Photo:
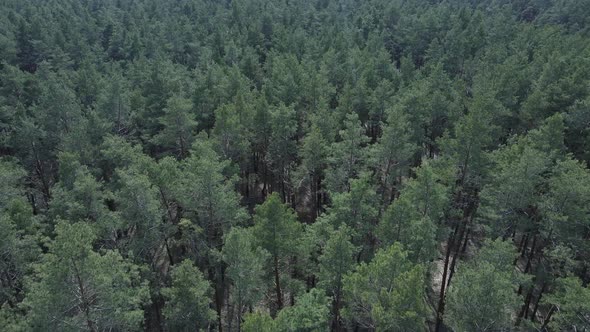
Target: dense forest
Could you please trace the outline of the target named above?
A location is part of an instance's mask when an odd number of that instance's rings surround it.
[[[458,331],[590,331],[590,0],[1,0],[0,5],[0,331]]]

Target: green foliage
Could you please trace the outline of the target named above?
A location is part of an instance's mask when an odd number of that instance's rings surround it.
[[[201,135],[193,146],[191,156],[182,163],[178,185],[174,190],[178,200],[187,210],[186,216],[190,217],[194,224],[203,230],[205,238],[205,255],[210,250],[220,250],[222,245],[222,235],[232,226],[240,224],[245,218],[244,210],[239,205],[239,194],[233,191],[234,178],[225,175],[229,164],[227,160],[222,160],[214,150],[210,141]],[[190,237],[197,234],[185,234]],[[197,252],[197,248],[192,248]]]
[[[289,275],[291,259],[297,252],[298,244],[302,231],[301,224],[298,223],[294,211],[282,203],[278,194],[272,193],[263,204],[256,207],[252,231],[256,236],[256,244],[265,250],[270,253],[269,268],[269,280],[272,280],[274,295],[278,309],[281,309],[283,302],[283,288],[289,281]]]
[[[268,197],[264,203],[256,208],[254,219],[254,224],[252,232],[256,235],[256,243],[270,253],[273,258],[285,258],[290,255],[295,253],[294,251],[301,232],[301,225],[297,223],[296,216],[293,210],[282,203],[278,194],[274,193]]]
[[[373,166],[376,170],[382,196],[382,199],[386,202],[392,200],[396,190],[400,190],[396,186],[401,182],[400,178],[406,174],[413,157],[418,148],[411,140],[412,135],[410,124],[406,115],[400,112],[391,111],[388,116],[388,123],[384,126],[382,135],[377,142],[371,148],[371,159]]]
[[[271,316],[266,313],[258,312],[247,314],[244,323],[242,327],[243,331],[288,331],[292,332],[296,331],[315,332],[324,331],[328,329],[329,302],[329,298],[324,295],[322,291],[315,288],[297,298],[295,305],[286,308],[281,311],[274,321]]]
[[[474,260],[459,267],[454,281],[449,290],[448,299],[448,307],[446,313],[446,322],[456,331],[482,331],[510,329],[515,311],[518,305],[520,296],[516,294],[515,289],[518,279],[512,265],[515,255],[515,251],[511,244],[500,240],[487,243],[480,251]]]
[[[358,179],[350,179],[350,191],[346,192],[333,194],[332,200],[333,200],[332,206],[329,208],[325,217],[336,227],[343,225],[348,226],[353,232],[353,242],[357,245],[364,245],[365,255],[371,256],[375,247],[375,238],[374,233],[378,218],[378,199],[369,178],[368,174],[364,174]]]
[[[17,163],[6,160],[0,160],[0,208],[3,212],[16,200],[22,199],[23,191],[20,187],[20,185],[26,173]]]
[[[30,329],[35,330],[47,328],[66,331],[116,329],[137,330],[142,327],[144,316],[142,306],[148,302],[148,287],[139,279],[139,267],[125,259],[116,251],[108,250],[101,253],[92,250],[92,244],[95,239],[95,233],[91,226],[85,223],[68,224],[63,222],[56,226],[56,237],[50,248],[49,253],[44,255],[27,287],[29,293],[22,304],[27,311],[27,322]]]
[[[271,332],[275,330],[275,323],[272,317],[267,313],[259,312],[250,313],[246,314],[244,322],[241,329],[245,332]]]
[[[171,329],[180,330],[196,330],[207,329],[216,317],[215,312],[209,308],[211,289],[209,283],[204,279],[202,274],[193,264],[190,260],[184,260],[172,269],[171,276],[172,281],[170,287],[162,289],[162,294],[167,300],[163,313],[166,319],[166,323]]]
[[[549,190],[545,201],[542,206],[547,220],[547,231],[555,234],[556,238],[562,243],[581,252],[586,256],[590,254],[590,248],[585,240],[580,235],[590,229],[590,223],[588,207],[590,206],[589,197],[590,199],[590,173],[586,167],[581,163],[569,158],[556,164],[552,172],[552,176],[548,181]]]
[[[453,81],[444,70],[440,64],[436,64],[426,70],[426,76],[414,81],[412,85],[399,96],[395,107],[396,111],[409,115],[409,121],[412,126],[412,130],[417,137],[414,140],[423,147],[423,153],[432,156],[435,151],[435,140],[442,135],[447,128],[446,123],[455,121],[459,117],[461,108],[460,103],[460,96]]]
[[[163,226],[161,222],[163,214],[158,197],[157,189],[153,185],[147,176],[132,169],[131,170],[119,172],[121,187],[120,191],[116,193],[117,202],[120,206],[120,210],[122,223],[121,228],[133,234],[129,240],[129,247],[136,255],[140,256],[149,257],[160,243],[163,231]]]
[[[421,330],[436,316],[436,329],[476,330],[486,324],[495,329],[583,329],[584,289],[571,279],[587,285],[590,257],[589,233],[590,51],[588,1],[426,0],[209,1],[193,0],[77,1],[73,0],[31,1],[5,0],[0,3],[0,328],[7,331],[50,330],[241,330],[264,331]],[[531,277],[527,282],[515,270]],[[423,304],[434,304],[433,313]]]
[[[109,195],[103,191],[101,184],[97,182],[91,174],[86,166],[82,166],[76,159],[75,155],[65,153],[60,155],[61,184],[53,188],[53,199],[50,206],[50,212],[54,218],[75,221],[82,221],[86,220],[100,223],[105,222],[109,214],[104,202]]]
[[[544,301],[551,305],[551,310],[555,312],[552,319],[549,323],[549,327],[556,330],[584,330],[590,328],[590,288],[582,286],[581,281],[575,277],[559,278],[557,284],[557,289],[554,293],[547,297]]]
[[[411,259],[416,262],[428,262],[435,256],[437,243],[437,229],[436,224],[441,218],[449,200],[447,187],[439,182],[440,178],[431,165],[423,164],[417,171],[416,178],[408,180],[401,191],[399,198],[392,203],[384,213],[377,230],[378,237],[385,246],[390,245],[396,242],[403,244]]]
[[[342,288],[342,279],[348,272],[352,270],[355,265],[354,256],[357,250],[354,245],[350,242],[351,232],[349,228],[345,226],[340,226],[342,227],[332,233],[327,241],[322,254],[319,258],[319,265],[320,267],[318,276],[320,281],[318,287],[326,290],[334,295],[334,297],[340,297]]]
[[[252,111],[250,105],[242,105],[228,104],[222,106],[215,110],[215,125],[212,132],[217,141],[218,149],[223,157],[232,161],[242,163],[248,158],[250,151],[249,140],[250,142],[250,133],[247,125],[251,118]]]
[[[21,229],[17,227],[17,225],[8,215],[0,214],[0,229],[2,229],[0,237],[0,250],[3,254],[0,263],[0,269],[4,272],[0,278],[1,282],[0,287],[0,302],[13,305],[17,303],[19,299],[18,289],[23,282],[26,274],[31,272],[31,263],[35,262],[41,251],[37,244],[37,239],[35,234],[28,234]]]
[[[361,263],[355,271],[345,277],[343,281],[344,297],[347,304],[343,310],[343,316],[352,324],[358,324],[362,327],[372,329],[385,331],[390,330],[402,330],[407,331],[423,329],[425,323],[426,305],[424,301],[425,290],[424,267],[410,263],[407,254],[398,243],[378,251],[372,261],[368,263]]]
[[[529,222],[530,214],[525,212],[538,201],[538,189],[543,179],[543,173],[547,171],[549,161],[547,155],[528,146],[522,147],[514,144],[496,152],[495,159],[497,163],[495,168],[492,172],[490,183],[482,191],[482,209],[485,218],[489,220],[494,234],[506,236],[512,230],[517,227],[526,227]]]
[[[282,331],[300,331],[313,332],[326,331],[328,328],[329,318],[329,298],[325,296],[322,291],[315,288],[297,298],[294,306],[288,307],[282,310],[277,317],[275,321],[275,329]]]
[[[234,228],[224,237],[224,244],[222,252],[224,262],[228,265],[227,270],[227,276],[232,282],[231,301],[237,312],[237,320],[239,325],[241,322],[242,314],[245,309],[253,306],[261,299],[265,285],[264,282],[264,272],[269,256],[268,252],[261,248],[254,248],[255,238],[251,229]]]
[[[312,195],[312,205],[311,209],[316,213],[321,207],[320,197],[322,189],[322,180],[324,177],[324,170],[326,166],[328,153],[327,142],[319,127],[312,123],[312,127],[307,135],[303,139],[299,149],[298,155],[301,159],[301,163],[294,173],[293,178],[295,188],[305,189],[304,195]]]
[[[193,107],[192,103],[189,99],[178,96],[172,96],[167,101],[163,116],[160,120],[160,124],[164,127],[153,139],[154,142],[163,146],[172,148],[176,153],[177,157],[182,158],[186,156],[193,140],[193,131],[197,124],[191,111]]]
[[[326,174],[326,178],[328,189],[332,192],[337,193],[349,190],[349,180],[358,177],[362,170],[365,162],[366,155],[365,144],[370,140],[365,134],[357,115],[355,113],[347,114],[344,124],[344,129],[339,132],[340,140],[332,144],[329,159],[330,166]]]
[[[289,106],[281,105],[271,111],[270,122],[271,133],[268,148],[268,161],[271,169],[278,180],[279,188],[282,197],[286,198],[286,187],[289,183],[288,178],[288,174],[293,166],[294,158],[296,154],[296,144],[294,138],[296,134],[297,130],[296,114],[294,108]]]

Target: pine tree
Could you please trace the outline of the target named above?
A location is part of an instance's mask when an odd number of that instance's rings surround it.
[[[166,324],[169,328],[177,330],[195,330],[208,329],[215,320],[216,316],[215,312],[210,307],[210,299],[211,287],[203,277],[202,273],[196,268],[190,260],[184,260],[173,268],[171,272],[171,286],[162,289],[162,293],[166,299],[165,307],[163,311],[166,319]]]
[[[510,329],[519,301],[519,296],[515,291],[515,286],[524,281],[522,277],[517,275],[512,264],[516,253],[512,244],[499,240],[489,242],[480,251],[473,261],[461,266],[458,271],[453,283],[449,288],[447,309],[445,313],[445,320],[455,331],[482,331]]]
[[[424,329],[426,308],[424,300],[425,284],[423,266],[415,265],[408,260],[407,254],[398,243],[387,248],[379,250],[372,261],[368,263],[361,263],[355,271],[344,278],[343,283],[344,297],[346,305],[342,315],[354,326],[378,330],[389,330],[418,331]]]
[[[326,179],[327,187],[330,192],[337,193],[349,190],[349,180],[358,177],[364,168],[366,153],[365,146],[369,139],[365,134],[357,115],[355,113],[351,113],[346,116],[344,124],[344,129],[339,132],[340,140],[332,144],[329,159],[329,167],[326,173]]]
[[[181,231],[182,237],[181,242],[190,257],[194,258],[200,268],[207,272],[207,277],[213,284],[215,292],[215,303],[218,319],[220,319],[224,300],[224,282],[225,266],[219,263],[219,253],[222,249],[224,236],[232,226],[241,224],[246,218],[245,210],[239,205],[240,197],[234,190],[235,177],[225,176],[229,165],[229,161],[221,159],[213,149],[212,142],[203,135],[200,135],[193,146],[190,157],[181,164],[181,178],[175,191],[175,197],[182,206],[184,210],[183,214],[189,227]]]
[[[290,182],[290,173],[292,169],[296,154],[296,146],[295,137],[297,130],[296,113],[292,107],[282,105],[271,111],[271,119],[270,124],[271,130],[271,134],[268,147],[268,157],[269,167],[273,172],[275,178],[274,182],[279,187],[275,189],[280,193],[282,199],[286,202],[290,201],[291,191],[289,186]]]
[[[124,259],[118,252],[108,250],[101,253],[92,250],[92,244],[95,239],[95,233],[91,226],[85,223],[70,224],[63,222],[56,226],[56,237],[50,246],[50,253],[44,254],[34,276],[27,288],[27,296],[23,303],[27,311],[28,328],[33,330],[50,329],[69,331],[81,330],[96,331],[112,329],[136,330],[141,328],[144,317],[142,305],[148,303],[148,288],[139,278],[139,267]]]
[[[388,120],[382,130],[382,135],[373,146],[371,146],[370,154],[372,165],[376,172],[382,201],[385,206],[393,200],[400,189],[399,187],[402,177],[406,175],[412,159],[418,148],[416,145],[411,143],[411,137],[410,126],[405,115],[402,113],[391,111],[388,115]]]
[[[264,286],[264,269],[269,258],[269,253],[263,249],[254,247],[255,241],[255,237],[251,229],[244,229],[235,227],[224,237],[224,244],[222,252],[223,256],[223,261],[228,265],[227,272],[227,277],[232,281],[232,289],[230,290],[232,307],[230,312],[228,312],[228,328],[231,330],[234,314],[235,316],[238,330],[240,330],[242,321],[243,314],[247,308],[253,307],[262,298]]]
[[[325,217],[335,228],[346,224],[353,232],[353,243],[362,248],[358,256],[358,260],[370,258],[373,254],[376,247],[376,241],[375,230],[378,222],[379,208],[379,200],[371,182],[369,174],[365,173],[358,179],[352,179],[350,182],[350,191],[332,195],[332,206],[328,208]]]
[[[584,287],[579,279],[574,277],[558,279],[558,289],[546,298],[545,302],[551,305],[551,308],[545,319],[543,327],[547,327],[557,330],[578,330],[582,331],[590,328],[590,288]]]
[[[174,95],[167,100],[164,110],[164,114],[159,121],[163,128],[158,134],[154,136],[153,141],[167,148],[172,148],[179,159],[186,157],[189,151],[194,135],[193,131],[196,129],[197,123],[194,116],[191,112],[193,107],[192,102],[188,99],[180,96]]]
[[[342,325],[340,312],[343,302],[343,280],[345,275],[355,267],[355,262],[356,248],[350,241],[350,229],[345,226],[343,226],[332,233],[327,241],[323,252],[319,259],[319,272],[318,276],[319,280],[318,288],[323,289],[332,296],[332,329],[340,330]]]
[[[282,283],[287,277],[290,271],[288,270],[291,257],[296,254],[297,243],[301,232],[301,227],[296,220],[296,216],[293,210],[282,204],[278,194],[274,193],[269,196],[263,204],[257,207],[255,211],[253,233],[256,234],[257,242],[261,247],[270,253],[270,273],[272,280],[277,311],[284,307],[284,292]]]
[[[299,156],[301,163],[294,173],[294,188],[306,189],[301,193],[300,204],[303,204],[308,198],[311,198],[311,205],[309,208],[312,218],[317,218],[322,210],[324,191],[322,186],[324,175],[324,171],[327,161],[327,143],[320,130],[317,126],[313,125],[309,133],[304,137],[299,149]]]

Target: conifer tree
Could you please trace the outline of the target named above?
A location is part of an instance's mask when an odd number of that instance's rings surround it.
[[[29,328],[35,330],[49,328],[59,330],[79,330],[98,331],[106,329],[125,329],[136,330],[142,327],[144,313],[142,307],[148,300],[148,289],[139,276],[139,267],[123,258],[118,252],[108,250],[101,253],[93,250],[92,245],[95,238],[95,233],[92,227],[85,223],[70,224],[62,221],[56,227],[57,236],[51,245],[49,253],[44,255],[33,278],[28,286],[28,294],[23,303],[28,312],[27,321]]]
[[[254,226],[252,230],[256,237],[258,245],[270,253],[270,269],[269,274],[274,294],[274,299],[277,311],[282,309],[285,303],[284,294],[284,281],[288,279],[290,262],[291,258],[296,254],[297,243],[301,232],[301,226],[297,222],[294,211],[282,203],[277,193],[273,193],[268,197],[264,203],[256,208],[254,220]]]

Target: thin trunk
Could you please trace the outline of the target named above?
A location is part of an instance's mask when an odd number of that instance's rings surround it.
[[[451,264],[446,288],[447,287],[449,286],[455,270],[456,262],[460,253],[461,249],[460,245],[463,243],[463,238],[465,235],[468,223],[473,219],[474,213],[470,217],[464,216],[464,222],[462,223],[461,232],[456,242],[457,244],[456,248],[455,253],[453,256]]]
[[[39,159],[35,143],[31,143],[31,144],[35,158],[35,170],[41,181],[42,187],[42,191],[44,199],[45,205],[48,206],[51,196],[48,182],[47,182],[45,174],[41,160]]]
[[[543,323],[542,327],[539,329],[542,331],[547,331],[547,327],[550,321],[552,316],[556,310],[556,308],[557,307],[553,306],[552,307],[547,315],[544,320]]]
[[[539,304],[541,300],[543,293],[544,292],[546,287],[546,283],[544,282],[543,281],[541,289],[538,296],[534,306],[533,311],[531,317],[531,321],[535,322],[535,318],[538,310]]]
[[[32,209],[33,216],[38,214],[38,212],[37,206],[34,194],[30,193],[32,194],[26,196],[30,197],[30,201]]]
[[[463,253],[467,252],[466,251],[467,246],[469,237],[471,230],[471,228],[469,227],[465,236],[461,251]]]
[[[174,262],[173,256],[168,243],[168,239],[166,238],[164,239],[165,243],[165,246],[168,258],[169,258],[170,264],[172,267],[175,263]]]
[[[516,228],[514,228],[512,229],[512,233],[511,237],[513,241],[515,240],[516,232]]]
[[[519,325],[522,318],[527,318],[528,314],[528,310],[530,305],[531,300],[533,291],[534,291],[534,284],[530,289],[525,299],[525,302],[519,314],[516,322],[516,326],[518,326]]]
[[[448,288],[449,285],[453,276],[456,264],[459,254],[460,249],[457,245],[457,250],[455,250],[455,252],[452,258],[451,263],[448,274],[448,278],[446,287]],[[464,225],[457,241],[457,243],[461,244],[465,230],[466,226],[465,227],[465,222]]]
[[[334,318],[332,326],[332,330],[336,332],[340,332],[342,330],[340,324],[340,310],[339,312],[340,306],[340,290],[338,289],[337,288],[333,305],[333,310]]]
[[[321,177],[319,176],[317,176],[316,186],[315,193],[315,205],[316,203],[315,210],[315,218],[316,220],[319,216],[321,212],[321,196],[320,192],[321,188]]]
[[[458,231],[459,224],[457,224],[452,234],[451,234],[447,243],[447,248],[446,252],[442,279],[437,312],[437,317],[435,330],[436,332],[440,331],[442,323],[444,311],[445,299],[445,293],[447,277],[447,271],[451,252],[454,245],[456,232]]]
[[[234,314],[234,306],[230,304],[229,297],[230,296],[226,295],[225,301],[226,307],[227,327],[227,331],[232,331]],[[229,290],[225,293],[228,294],[229,294]]]
[[[535,248],[537,240],[537,236],[536,234],[533,238],[533,241],[528,259],[525,268],[524,273],[528,273],[528,272],[531,267],[531,262],[535,254]]]
[[[274,259],[274,266],[275,284],[277,300],[277,304],[278,310],[282,310],[283,306],[282,296],[280,283],[278,258],[275,254]]]
[[[242,297],[240,293],[240,299],[238,303],[237,320],[237,328],[238,332],[241,331],[242,312],[244,306],[242,303]]]
[[[88,329],[92,332],[98,332],[94,322],[90,319],[90,302],[88,298],[87,299],[87,294],[85,288],[81,279],[80,273],[75,262],[72,262],[79,290],[82,303],[82,309],[84,313]]]
[[[522,246],[520,246],[521,256],[523,258],[526,252],[526,249],[528,245],[529,239],[529,234],[526,234],[524,237],[524,241],[520,241],[522,242]]]
[[[220,291],[218,283],[218,280],[216,280],[215,291],[215,303],[218,321],[218,332],[222,332],[223,329],[222,322],[223,324],[222,317],[223,300],[219,297],[222,296],[222,289],[220,293]]]

